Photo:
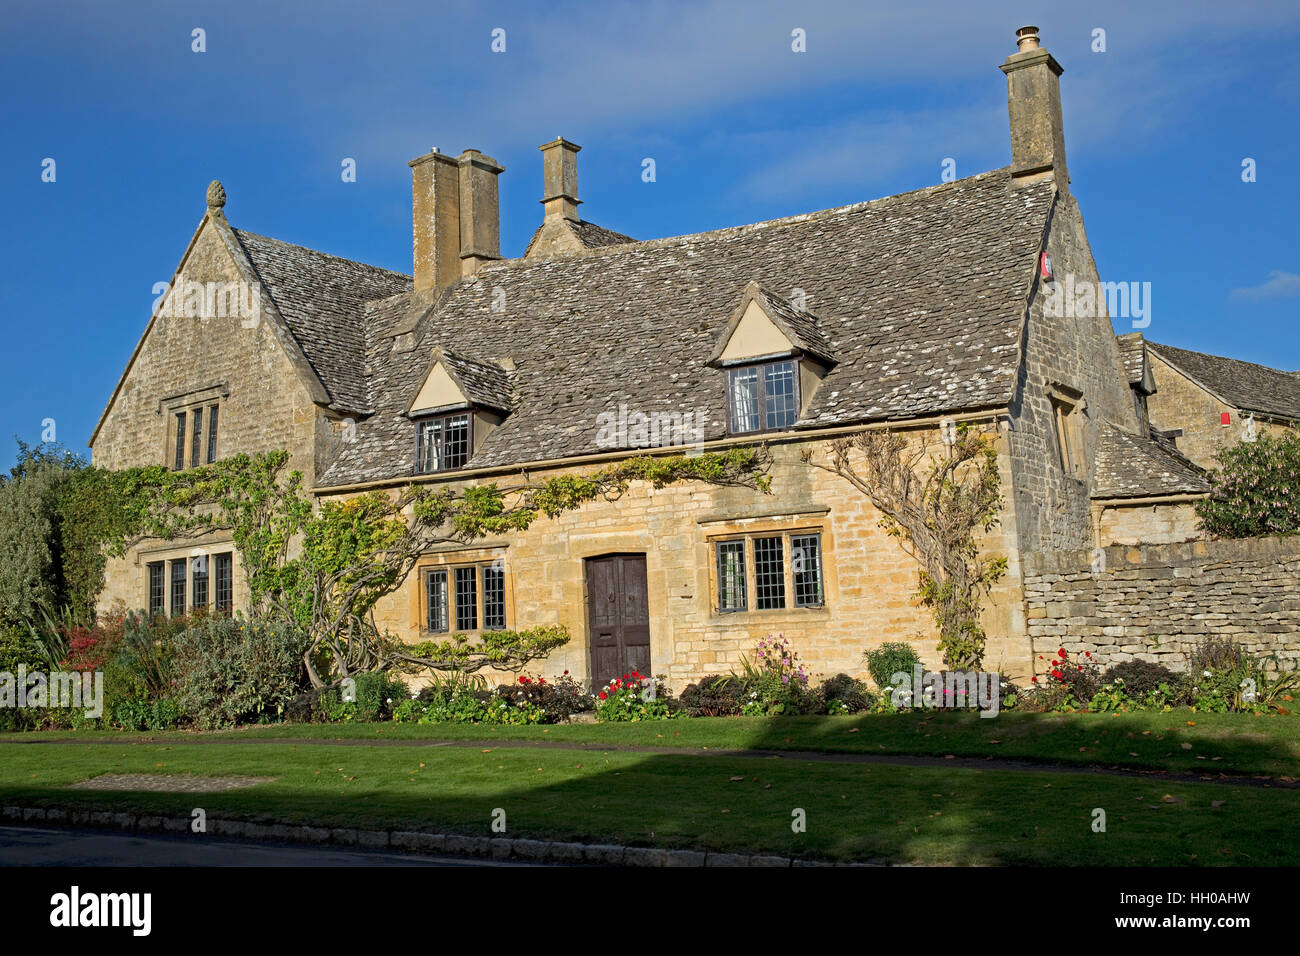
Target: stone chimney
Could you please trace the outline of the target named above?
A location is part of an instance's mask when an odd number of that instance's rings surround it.
[[[544,208],[544,217],[548,219],[558,216],[576,222],[581,221],[576,208],[580,203],[577,197],[577,176],[576,155],[581,147],[560,137],[539,147],[544,156],[544,195],[541,201]]]
[[[504,171],[493,159],[475,150],[467,150],[455,158],[441,153],[436,149],[411,161],[413,190],[413,272],[415,289],[445,288],[464,276],[472,275],[484,262],[501,258],[499,247],[499,214],[497,176]]]
[[[1063,69],[1050,53],[1040,47],[1037,26],[1024,26],[1016,34],[1019,51],[1007,57],[1000,69],[1007,75],[1013,175],[1018,179],[1037,179],[1052,177],[1061,191],[1068,192],[1069,180],[1064,143],[1059,81]]]

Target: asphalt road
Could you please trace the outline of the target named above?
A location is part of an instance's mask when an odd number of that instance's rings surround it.
[[[240,842],[194,835],[138,835],[90,830],[0,826],[0,866],[183,867],[265,866],[270,867],[377,866],[501,866],[510,864],[487,861],[396,853],[374,850]]]

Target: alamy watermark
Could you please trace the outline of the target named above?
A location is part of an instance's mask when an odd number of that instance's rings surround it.
[[[977,707],[981,718],[995,717],[999,713],[1002,682],[1001,675],[995,672],[961,671],[927,672],[917,663],[910,674],[903,672],[894,673],[891,678],[892,686],[888,689],[892,706],[896,709],[911,708],[934,709]]]
[[[1106,315],[1113,319],[1131,319],[1133,328],[1145,328],[1151,325],[1151,282],[1094,282],[1090,280],[1077,280],[1073,274],[1067,274],[1061,279],[1047,277],[1045,284],[1044,313],[1052,317],[1075,317],[1088,318],[1100,316],[1103,303]],[[1050,259],[1046,267],[1050,270]]]
[[[165,282],[155,283],[152,290],[155,296],[153,307],[154,313],[160,317],[205,319],[233,317],[241,319],[241,327],[256,328],[261,320],[260,289],[255,285],[241,281],[203,282],[185,280],[174,286]]]
[[[39,671],[28,672],[25,665],[20,664],[16,673],[0,670],[0,707],[14,709],[37,708],[55,708],[84,709],[86,718],[99,718],[103,711],[103,671],[72,672],[54,671],[47,674]]]

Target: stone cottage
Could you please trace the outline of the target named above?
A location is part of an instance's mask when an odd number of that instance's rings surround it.
[[[284,448],[320,500],[423,482],[450,486],[591,469],[629,455],[766,442],[772,454],[772,493],[698,485],[646,488],[535,525],[525,534],[432,551],[375,612],[379,626],[408,639],[559,622],[574,639],[545,666],[601,681],[631,668],[667,675],[674,685],[734,667],[763,635],[783,632],[817,672],[862,672],[861,652],[886,640],[910,640],[936,664],[933,620],[914,600],[918,567],[879,526],[879,513],[844,480],[809,465],[834,438],[865,428],[897,428],[940,451],[949,423],[972,422],[995,441],[1006,507],[984,547],[1009,558],[1009,571],[987,600],[988,665],[1020,676],[1032,670],[1021,574],[1025,555],[1146,533],[1180,541],[1182,508],[1205,489],[1189,424],[1160,363],[1226,404],[1242,396],[1200,378],[1172,349],[1115,337],[1107,314],[1050,316],[1043,301],[1056,282],[1099,283],[1067,168],[1056,61],[1027,26],[1001,68],[1008,82],[1012,156],[1010,166],[902,195],[712,232],[639,241],[593,224],[578,213],[577,146],[561,138],[543,145],[543,221],[520,259],[499,253],[498,162],[477,150],[412,159],[414,264],[409,277],[231,227],[219,184],[90,441],[97,464],[115,468],[163,462],[183,470],[235,453]],[[158,612],[240,607],[245,587],[228,537],[144,544],[110,565],[103,597]],[[1263,417],[1264,403],[1230,405]]]

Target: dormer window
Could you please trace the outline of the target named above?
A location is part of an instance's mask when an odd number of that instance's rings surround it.
[[[423,474],[456,469],[464,467],[469,458],[472,445],[472,414],[467,410],[451,414],[418,419],[416,423],[417,435],[417,472]]]
[[[733,434],[787,429],[792,426],[798,417],[800,407],[799,384],[799,362],[793,358],[730,368],[727,370],[728,384],[728,430]]]
[[[792,428],[806,409],[819,384],[836,361],[818,317],[803,308],[807,298],[801,291],[788,302],[763,289],[757,282],[747,283],[739,303],[718,340],[707,364],[725,370],[728,433],[739,434],[780,431]]]
[[[405,413],[415,426],[415,450],[414,473],[425,474],[449,471],[465,467],[486,438],[502,423],[512,406],[513,392],[508,371],[503,366],[476,361],[435,347],[432,351],[431,360],[420,387]]]

